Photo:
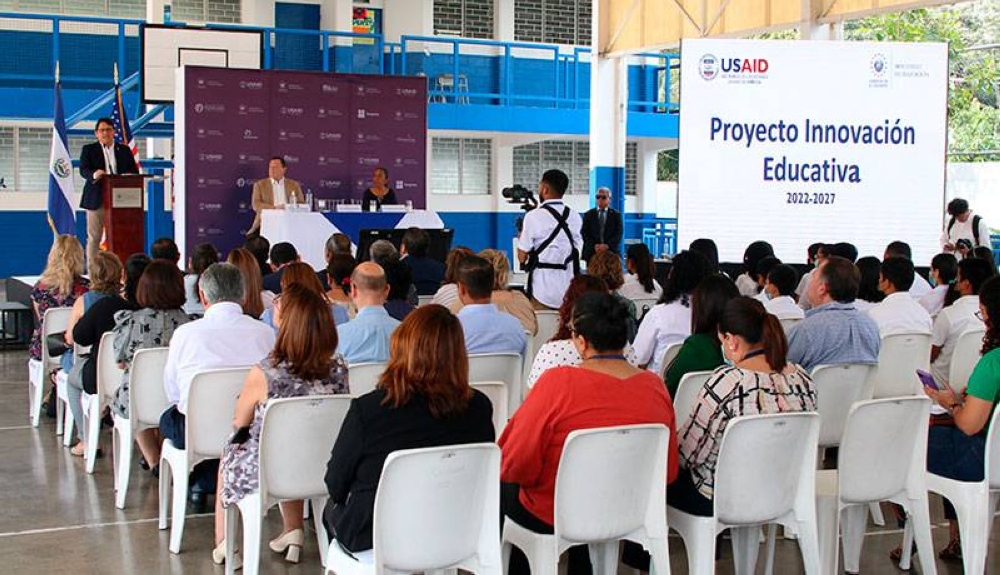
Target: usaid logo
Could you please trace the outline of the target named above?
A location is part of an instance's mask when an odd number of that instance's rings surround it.
[[[206,162],[215,163],[221,162],[223,159],[223,154],[219,153],[214,154],[200,154],[199,159]]]
[[[319,182],[319,187],[325,189],[338,189],[342,186],[342,182],[338,180],[322,179]]]
[[[280,111],[282,115],[293,116],[301,116],[305,110],[303,108],[295,107],[281,107]]]
[[[289,164],[296,164],[300,162],[300,158],[297,156],[285,155],[286,162]]]
[[[337,85],[327,84],[322,84],[322,93],[339,93],[339,88]]]
[[[718,75],[719,69],[718,59],[714,55],[706,54],[701,57],[698,64],[699,73],[704,80],[713,80]]]
[[[239,85],[241,89],[255,90],[259,90],[263,89],[263,81],[240,81]]]
[[[721,70],[723,73],[742,74],[765,74],[769,69],[769,64],[768,60],[762,58],[752,59],[729,58],[721,60]]]
[[[320,132],[319,135],[320,140],[324,140],[339,141],[342,139],[342,134],[334,132]]]

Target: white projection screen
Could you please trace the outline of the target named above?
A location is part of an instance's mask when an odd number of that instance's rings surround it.
[[[146,24],[142,28],[142,65],[143,69],[142,100],[148,103],[173,103],[175,96],[175,69],[186,65],[247,69],[260,69],[262,65],[262,34],[258,31],[177,27]]]
[[[682,41],[678,217],[679,247],[704,236],[717,242],[721,261],[740,262],[747,245],[756,240],[769,240],[782,262],[803,262],[810,243],[849,241],[857,246],[860,254],[881,257],[887,242],[900,239],[911,244],[916,265],[927,265],[936,253],[943,222],[947,125],[948,58],[945,43],[885,43],[694,39]]]

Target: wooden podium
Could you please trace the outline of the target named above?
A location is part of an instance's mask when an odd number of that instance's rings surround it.
[[[132,254],[145,251],[144,230],[144,215],[145,179],[148,175],[109,175],[101,178],[103,205],[105,212],[104,224],[107,249],[117,255],[123,263]]]

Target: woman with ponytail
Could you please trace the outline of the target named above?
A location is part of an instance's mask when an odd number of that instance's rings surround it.
[[[708,516],[712,514],[715,467],[723,434],[730,419],[744,415],[812,411],[816,410],[816,396],[810,376],[802,368],[787,361],[788,344],[779,320],[767,312],[760,302],[748,297],[737,297],[727,303],[719,320],[718,336],[726,364],[716,369],[699,394],[692,418],[682,423],[679,437],[681,474],[668,491],[668,501],[672,506],[693,514]]]
[[[618,294],[630,300],[655,298],[659,299],[662,294],[662,288],[655,279],[655,268],[654,261],[647,247],[641,243],[630,244],[626,252],[626,266],[628,273],[624,279],[624,284],[616,290]]]

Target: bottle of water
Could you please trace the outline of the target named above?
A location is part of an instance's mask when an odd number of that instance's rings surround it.
[[[310,189],[307,188],[305,196],[305,202],[307,207],[307,211],[312,212],[314,207],[313,204],[313,195]]]
[[[172,2],[166,2],[163,7],[163,18],[164,24],[168,24],[172,22]]]

